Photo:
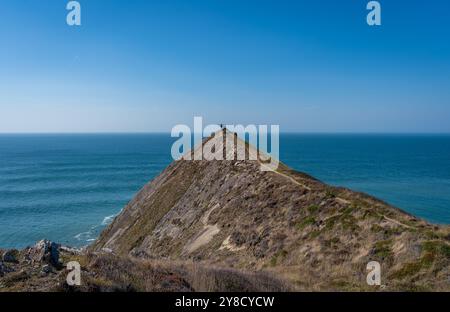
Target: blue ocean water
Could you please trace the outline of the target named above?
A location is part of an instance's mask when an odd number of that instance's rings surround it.
[[[73,246],[83,246],[95,239],[100,232],[148,180],[154,177],[171,162],[170,149],[172,138],[166,134],[138,135],[124,135],[0,135],[0,244],[2,248],[11,247],[22,248],[44,238]]]
[[[450,135],[349,135],[322,135],[315,134],[311,135],[282,135],[280,142],[280,158],[287,164],[297,170],[305,172],[329,184],[347,187],[354,190],[367,193],[383,200],[405,211],[434,223],[450,224]]]
[[[167,134],[104,134],[100,135],[0,135],[0,248],[22,248],[44,238],[75,246],[83,246],[94,240],[102,230],[144,184],[163,170],[171,161],[170,150],[173,139]],[[344,186],[376,196],[404,210],[433,222],[450,224],[450,136],[440,135],[328,135],[282,134],[280,141],[280,157],[283,162],[298,170],[306,172],[327,183]]]

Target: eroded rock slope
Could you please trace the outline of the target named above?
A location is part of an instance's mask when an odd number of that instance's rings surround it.
[[[143,188],[114,221],[101,235],[90,250],[146,259],[164,259],[178,261],[189,261],[248,270],[267,270],[292,283],[299,290],[335,289],[350,290],[371,289],[366,282],[366,266],[369,261],[377,261],[381,263],[383,289],[402,290],[429,290],[433,289],[450,290],[449,279],[450,249],[449,241],[450,233],[449,227],[430,224],[370,196],[342,188],[331,187],[305,174],[297,172],[282,164],[274,171],[262,171],[260,162],[256,160],[202,161],[181,160],[174,162],[157,177]],[[234,138],[228,131],[225,136]],[[208,140],[219,140],[219,136]]]

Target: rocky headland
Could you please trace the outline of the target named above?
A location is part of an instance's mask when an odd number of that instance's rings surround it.
[[[317,290],[346,291],[417,291],[450,290],[450,227],[431,224],[373,197],[344,188],[329,186],[306,174],[295,171],[283,164],[273,171],[261,171],[261,161],[255,160],[192,161],[180,160],[174,162],[140,191],[91,246],[81,250],[64,247],[46,240],[22,251],[6,250],[0,251],[0,291],[250,291],[313,291]],[[68,286],[65,280],[67,273],[65,265],[69,260],[81,263],[83,284],[78,287]],[[371,260],[381,263],[381,286],[369,286],[366,281],[367,265]],[[233,134],[225,132],[236,144],[238,140]],[[206,140],[224,139],[215,136]],[[247,151],[253,147],[246,145]]]

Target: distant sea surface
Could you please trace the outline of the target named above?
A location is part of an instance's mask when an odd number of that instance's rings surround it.
[[[74,246],[84,246],[95,240],[101,231],[138,191],[147,182],[159,174],[171,161],[170,150],[173,139],[167,134],[36,135],[12,135],[2,134],[0,138],[0,248],[23,248],[43,238]],[[366,192],[419,217],[435,223],[450,224],[450,135],[356,135],[282,134],[280,142],[280,157],[283,162],[296,169],[307,173],[327,183]]]

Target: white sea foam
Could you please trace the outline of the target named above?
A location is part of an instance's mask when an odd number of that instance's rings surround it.
[[[101,224],[94,226],[88,231],[80,233],[73,237],[79,241],[81,241],[90,242],[95,241],[98,233],[99,228],[109,225],[113,220],[116,215],[116,214],[105,217],[101,223]]]
[[[73,237],[80,241],[88,240],[89,238],[90,236],[91,238],[92,232],[90,231],[86,231],[88,232],[83,232],[76,235]]]
[[[111,215],[104,218],[101,224],[104,226],[107,225],[109,225],[113,220],[116,215],[114,214],[115,215]]]

